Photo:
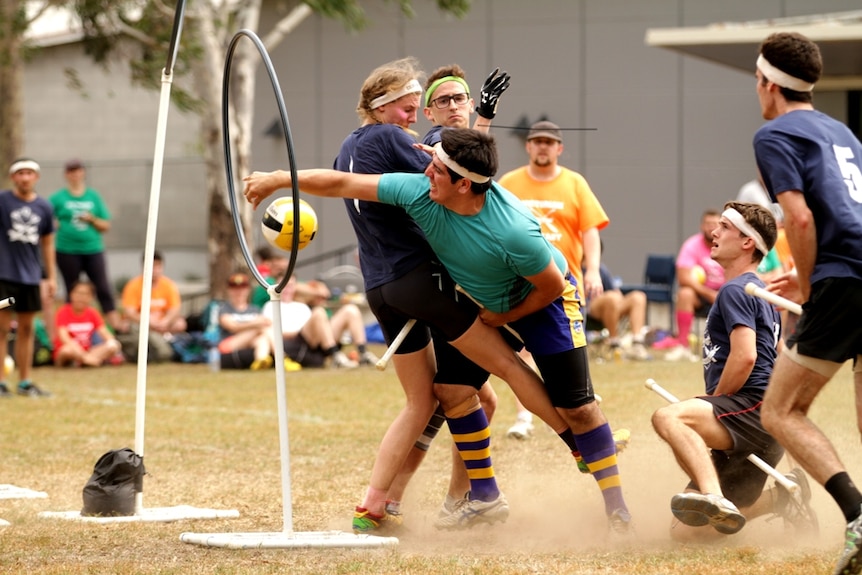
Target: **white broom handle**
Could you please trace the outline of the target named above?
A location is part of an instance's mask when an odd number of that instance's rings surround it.
[[[785,309],[797,315],[802,315],[802,308],[799,304],[779,295],[764,289],[749,281],[745,286],[745,291],[750,295],[763,299],[768,302]]]
[[[376,368],[381,371],[385,370],[391,357],[393,356],[416,323],[416,319],[409,319],[404,325],[393,341],[391,343],[381,358],[375,364]]]

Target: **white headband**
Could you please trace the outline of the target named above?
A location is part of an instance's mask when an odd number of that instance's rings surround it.
[[[38,163],[33,160],[19,160],[12,164],[9,170],[9,175],[12,175],[19,171],[27,169],[40,173],[40,167]]]
[[[760,234],[749,224],[739,212],[732,208],[727,208],[721,215],[729,221],[742,233],[753,240],[758,250],[766,257],[768,250],[764,241]]]
[[[792,76],[780,70],[767,61],[761,53],[756,62],[756,66],[767,79],[782,87],[801,92],[811,92],[815,85],[813,84]]]
[[[415,93],[422,94],[422,89],[419,83],[415,78],[406,84],[401,90],[380,96],[372,100],[369,105],[372,110],[377,108],[383,105],[394,101],[408,94]]]
[[[451,158],[448,155],[442,148],[442,144],[438,142],[434,147],[435,152],[438,158],[450,169],[462,177],[466,178],[472,182],[481,184],[490,181],[491,177],[472,172],[460,165]]]

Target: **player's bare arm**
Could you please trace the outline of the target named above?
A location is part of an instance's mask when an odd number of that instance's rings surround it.
[[[794,265],[803,302],[808,300],[810,295],[810,280],[817,254],[817,247],[816,226],[813,215],[806,202],[803,193],[796,191],[787,191],[777,195],[777,197],[784,212],[784,221],[787,239],[794,257]]]
[[[754,330],[745,326],[737,325],[730,334],[730,350],[727,361],[723,370],[718,384],[713,395],[728,395],[736,393],[747,381],[754,367],[757,358],[756,341],[756,334]]]
[[[325,197],[340,197],[358,199],[368,201],[377,201],[377,187],[380,175],[356,174],[327,169],[309,169],[297,171],[298,186],[304,193]],[[265,199],[277,190],[292,187],[291,172],[284,170],[277,170],[272,172],[254,172],[243,179],[245,186],[243,192],[246,198],[255,208]]]
[[[547,267],[538,274],[524,277],[534,286],[525,299],[505,313],[495,313],[484,309],[479,313],[483,322],[493,327],[499,327],[507,323],[513,322],[519,319],[548,306],[562,294],[566,285],[566,280],[552,259]]]

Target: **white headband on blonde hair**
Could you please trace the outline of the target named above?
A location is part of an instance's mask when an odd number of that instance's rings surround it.
[[[372,100],[369,105],[372,110],[386,104],[394,101],[408,94],[415,93],[421,94],[423,91],[421,86],[416,79],[412,79],[400,90],[382,95]]]
[[[728,208],[720,215],[729,221],[742,233],[753,240],[758,250],[765,256],[769,252],[762,237],[744,218],[738,211],[732,208]]]
[[[13,163],[10,167],[9,171],[9,175],[12,175],[19,171],[27,169],[40,173],[40,166],[36,161],[32,160],[20,160]]]
[[[801,92],[811,92],[814,87],[814,83],[810,83],[790,75],[780,70],[774,66],[760,53],[756,62],[756,66],[767,79],[782,87]]]
[[[442,148],[442,143],[438,142],[434,147],[435,153],[440,160],[450,169],[462,177],[466,178],[472,182],[480,184],[485,183],[491,180],[491,176],[485,176],[471,171],[460,165],[451,158],[448,155]]]

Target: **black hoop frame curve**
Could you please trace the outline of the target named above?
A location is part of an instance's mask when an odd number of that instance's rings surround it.
[[[261,57],[271,82],[279,111],[282,129],[285,136],[292,186],[294,226],[300,221],[300,209],[297,184],[297,176],[294,149],[286,108],[276,73],[268,52],[256,33],[248,29],[241,29],[234,36],[229,45],[226,57],[222,91],[222,125],[224,156],[228,193],[234,224],[244,257],[252,274],[261,286],[268,289],[270,285],[257,269],[245,238],[238,210],[232,163],[229,121],[229,90],[231,66],[234,52],[240,39],[245,36],[253,42]],[[294,271],[299,242],[299,233],[293,233],[292,242],[287,271],[275,287],[277,294],[281,292]]]
[[[186,0],[178,0],[175,10],[175,14],[168,54],[167,54],[165,70],[166,74],[171,75],[176,62],[184,18]]]

